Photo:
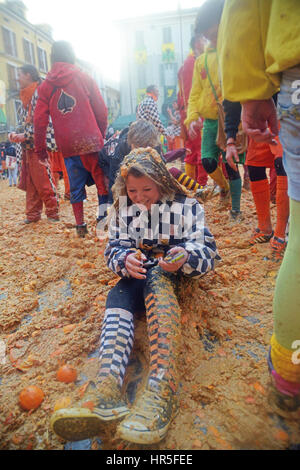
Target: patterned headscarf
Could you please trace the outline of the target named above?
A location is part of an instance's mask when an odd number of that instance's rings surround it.
[[[149,147],[147,148],[143,148],[135,149],[128,155],[124,159],[120,169],[120,173],[123,179],[126,180],[130,169],[134,167],[146,176],[153,180],[155,183],[164,188],[164,192],[169,193],[178,193],[187,196],[192,196],[182,185],[180,185],[177,181],[169,172],[165,163],[157,151]]]

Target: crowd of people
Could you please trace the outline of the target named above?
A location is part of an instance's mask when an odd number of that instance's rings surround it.
[[[95,223],[105,223],[108,228],[108,242],[105,252],[108,267],[122,279],[108,294],[100,339],[99,372],[76,407],[57,410],[51,417],[51,427],[57,435],[67,440],[80,440],[100,434],[107,422],[118,421],[117,435],[127,441],[143,444],[153,444],[163,439],[178,408],[178,355],[180,351],[180,309],[176,296],[177,285],[182,277],[198,278],[213,270],[221,259],[213,236],[205,225],[203,203],[209,197],[219,196],[218,210],[229,210],[228,217],[232,223],[246,223],[241,208],[242,186],[251,190],[257,213],[257,225],[248,244],[270,243],[272,260],[281,264],[274,297],[274,332],[267,361],[271,379],[270,402],[277,413],[285,417],[300,416],[300,361],[293,354],[300,339],[299,258],[300,251],[298,231],[300,221],[299,158],[300,105],[294,98],[295,82],[300,79],[300,4],[295,0],[207,0],[199,10],[191,43],[191,51],[178,73],[179,89],[177,101],[169,111],[171,126],[164,128],[157,107],[159,88],[151,84],[138,108],[136,121],[118,133],[107,135],[107,109],[96,83],[75,65],[75,55],[70,45],[63,41],[54,43],[51,56],[52,68],[42,83],[34,66],[20,67],[19,80],[22,106],[23,132],[9,134],[10,143],[22,146],[22,158],[18,166],[15,148],[9,143],[5,149],[10,185],[15,184],[19,165],[19,188],[26,191],[26,225],[41,220],[43,204],[49,221],[59,221],[58,178],[62,172],[65,185],[65,198],[71,201],[78,237],[84,237],[88,231],[83,208],[87,185],[96,185],[100,209]],[[146,383],[130,409],[125,401],[122,386],[134,339],[134,316],[140,310],[146,312],[150,354],[149,371]],[[273,231],[270,212],[270,203],[276,204],[276,225]],[[170,167],[169,163],[178,159],[185,161],[185,172],[180,165]],[[162,137],[168,140],[167,153],[162,150]],[[290,226],[287,245],[287,230],[290,217]]]

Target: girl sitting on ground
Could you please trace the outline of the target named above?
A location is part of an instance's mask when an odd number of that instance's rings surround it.
[[[107,422],[123,418],[117,429],[117,437],[134,443],[149,444],[158,442],[164,438],[177,408],[177,392],[179,376],[178,366],[181,332],[180,308],[175,294],[176,286],[182,276],[197,278],[214,269],[216,262],[220,260],[214,239],[204,224],[204,212],[202,207],[169,173],[160,155],[153,148],[140,148],[132,151],[123,161],[114,188],[114,205],[110,212],[109,241],[105,251],[108,267],[122,279],[108,294],[100,341],[100,364],[97,379],[86,392],[82,402],[75,408],[57,410],[50,421],[54,432],[66,440],[82,440],[102,433]],[[138,395],[131,409],[129,409],[122,393],[122,386],[134,339],[134,315],[142,309],[146,311],[150,356],[149,371],[145,387]]]

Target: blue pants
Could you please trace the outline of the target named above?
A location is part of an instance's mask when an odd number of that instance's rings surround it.
[[[17,183],[18,165],[16,165],[14,169],[8,169],[9,185],[10,186],[12,186],[12,184],[16,185]]]
[[[104,177],[103,172],[99,165],[98,158],[98,153],[68,157],[64,159],[70,183],[70,202],[73,204],[83,201],[86,197],[85,185],[89,186],[96,184],[98,195],[106,195],[107,193],[104,182]]]

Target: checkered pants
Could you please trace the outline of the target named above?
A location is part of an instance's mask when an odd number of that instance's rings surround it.
[[[134,328],[133,321],[133,315],[132,313],[121,308],[106,309],[102,330],[100,344],[100,365],[99,380],[103,379],[111,374],[119,381],[119,385],[122,386],[125,374],[126,368],[133,345]]]
[[[149,386],[157,389],[162,381],[168,384],[175,394],[177,386],[177,365],[180,343],[180,310],[174,290],[175,284],[175,276],[162,271],[160,267],[154,267],[148,271],[146,280],[130,279],[123,279],[110,291],[107,299],[105,316],[102,329],[100,349],[100,380],[109,375],[114,375],[122,386],[125,371],[133,345],[133,313],[146,311],[148,336],[150,351],[150,370],[148,380]]]

